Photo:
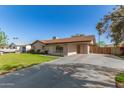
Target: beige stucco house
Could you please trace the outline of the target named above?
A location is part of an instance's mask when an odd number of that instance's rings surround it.
[[[93,35],[89,35],[91,36],[79,36],[67,38],[59,39],[53,38],[55,39],[47,40],[37,40],[33,43],[32,44],[32,48],[35,52],[39,52],[42,53],[46,52],[51,55],[59,55],[64,56],[68,55],[66,56],[77,54],[89,54],[90,46],[90,45],[94,45],[96,43],[95,38],[95,36]]]

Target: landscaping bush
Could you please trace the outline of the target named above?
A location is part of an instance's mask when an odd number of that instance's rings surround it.
[[[45,54],[48,54],[48,51],[45,51]]]
[[[124,83],[124,73],[118,73],[115,78],[115,81],[122,83]]]
[[[48,54],[48,51],[43,51],[40,53],[44,55]]]
[[[34,49],[30,49],[32,50],[28,51],[28,53],[35,53],[35,50]]]

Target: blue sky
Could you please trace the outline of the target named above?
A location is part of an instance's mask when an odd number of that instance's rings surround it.
[[[95,35],[96,37],[96,39],[98,39],[98,35],[95,26],[104,15],[111,11],[114,6],[108,6],[104,5],[106,6],[0,6],[0,26],[3,31],[5,31],[8,36],[9,40],[9,43],[13,42],[20,43],[30,43],[35,40],[50,39],[54,36],[56,36],[60,38],[70,37],[70,36],[75,34],[82,33],[86,35]],[[101,39],[107,43],[109,43],[109,39],[108,41],[103,35]],[[20,39],[16,40],[13,40],[13,37],[17,37]]]

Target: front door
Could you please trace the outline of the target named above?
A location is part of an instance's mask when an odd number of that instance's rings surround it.
[[[80,54],[80,45],[77,45],[77,54]]]
[[[22,51],[23,53],[26,52],[26,47],[22,47]]]

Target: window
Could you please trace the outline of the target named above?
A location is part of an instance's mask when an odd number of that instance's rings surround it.
[[[35,46],[32,46],[33,49],[35,49]]]
[[[43,51],[45,48],[45,46],[42,46]]]
[[[22,47],[22,52],[26,52],[26,47],[24,47],[26,46]]]
[[[56,46],[56,53],[63,53],[63,47],[59,46]]]
[[[15,45],[13,48],[14,49],[16,49]]]

